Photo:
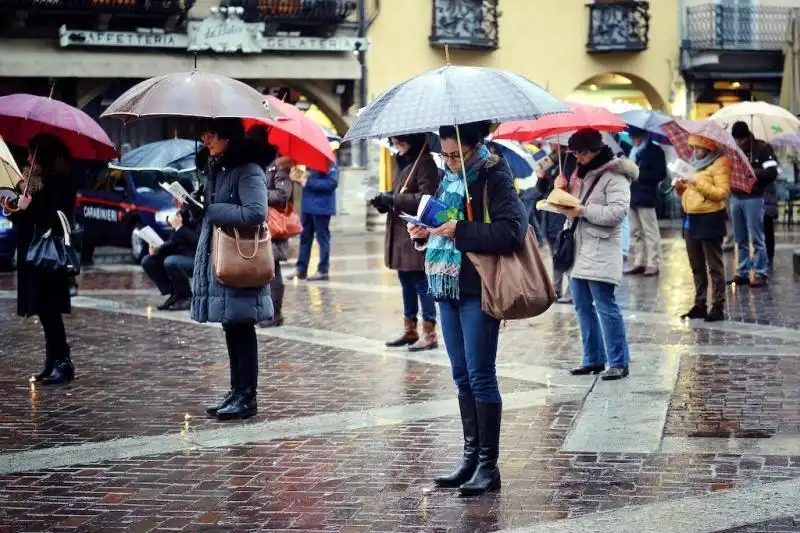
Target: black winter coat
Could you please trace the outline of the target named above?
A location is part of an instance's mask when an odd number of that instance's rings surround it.
[[[198,236],[196,232],[186,225],[182,225],[179,229],[174,232],[167,241],[158,248],[157,255],[165,258],[172,255],[179,255],[194,258],[198,242]]]
[[[742,148],[744,152],[750,159],[756,178],[756,182],[751,192],[748,193],[731,187],[731,195],[742,198],[753,198],[763,196],[766,188],[777,180],[778,176],[779,165],[773,149],[770,145],[760,140],[754,139],[748,145]]]
[[[648,141],[647,145],[637,154],[635,162],[639,168],[639,177],[631,183],[631,208],[656,208],[658,198],[658,186],[667,176],[666,158],[663,150],[655,144]]]
[[[493,157],[482,169],[478,178],[469,188],[475,221],[459,221],[456,227],[455,246],[463,254],[460,276],[460,295],[470,297],[481,297],[481,279],[476,269],[466,254],[470,252],[494,255],[501,255],[519,251],[523,247],[528,228],[527,213],[515,189],[510,168],[503,158]],[[484,186],[488,186],[488,212],[490,223],[484,223]]]
[[[31,243],[40,235],[48,230],[53,229],[54,234],[63,235],[62,227],[56,211],[62,211],[72,225],[73,221],[77,189],[74,176],[68,174],[43,177],[44,186],[33,197],[27,209],[12,213],[9,217],[17,230],[17,260],[18,264],[17,277],[17,311],[19,316],[26,317],[40,314],[45,307],[50,311],[61,313],[71,313],[70,288],[70,280],[66,274],[43,273],[26,264],[26,257]]]

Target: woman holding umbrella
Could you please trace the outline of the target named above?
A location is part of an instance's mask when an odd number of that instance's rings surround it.
[[[70,289],[70,276],[65,272],[43,272],[26,263],[28,249],[37,237],[49,230],[62,234],[62,227],[58,214],[59,210],[72,222],[77,190],[76,182],[71,174],[72,160],[69,149],[58,137],[48,134],[41,134],[32,138],[28,144],[29,154],[30,175],[23,186],[23,193],[14,203],[7,198],[3,198],[3,208],[18,230],[17,253],[19,260],[17,291],[18,315],[23,317],[38,316],[45,334],[45,365],[43,370],[31,379],[46,385],[51,385],[69,382],[74,378],[74,369],[62,315],[71,312]]]
[[[256,394],[258,370],[258,351],[255,324],[270,319],[274,313],[268,287],[238,288],[222,285],[215,277],[211,254],[212,226],[254,228],[263,223],[267,214],[267,184],[264,170],[259,166],[260,158],[246,145],[244,128],[240,119],[215,119],[203,121],[200,127],[202,141],[209,154],[208,175],[205,191],[205,208],[201,234],[195,259],[191,316],[197,322],[220,322],[225,332],[230,366],[231,388],[218,404],[207,407],[206,412],[220,420],[246,418],[257,414]]]
[[[472,123],[456,127],[444,126],[439,129],[442,146],[441,156],[446,160],[447,168],[437,197],[455,214],[441,226],[430,230],[411,225],[408,232],[426,249],[425,266],[431,293],[439,303],[442,328],[454,380],[458,389],[458,397],[465,442],[463,458],[451,473],[435,478],[436,485],[443,487],[458,487],[462,495],[472,495],[499,489],[501,482],[499,470],[497,466],[502,406],[495,368],[500,321],[483,312],[481,306],[481,278],[466,253],[497,254],[512,253],[522,249],[528,226],[527,214],[516,192],[510,170],[504,159],[491,154],[483,142],[488,132],[488,123]],[[473,213],[487,214],[491,223],[469,220],[469,196],[472,200]]]

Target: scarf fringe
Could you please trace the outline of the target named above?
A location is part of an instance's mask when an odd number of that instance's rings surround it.
[[[433,274],[428,276],[429,289],[432,296],[436,301],[447,300],[459,301],[460,286],[458,278],[441,274]]]

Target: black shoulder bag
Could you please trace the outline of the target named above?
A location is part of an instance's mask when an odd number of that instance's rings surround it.
[[[33,267],[48,273],[64,273],[71,276],[80,274],[80,261],[77,253],[71,242],[72,231],[67,218],[62,211],[56,211],[63,231],[62,236],[55,233],[52,228],[48,230],[32,242],[27,254],[26,262]]]
[[[569,227],[560,231],[556,238],[554,245],[553,260],[553,266],[555,270],[566,272],[572,268],[575,260],[575,240],[574,233],[581,219],[574,219],[571,223]],[[581,201],[582,204],[590,197],[595,187],[599,182],[602,176],[598,176],[589,188],[587,193]]]

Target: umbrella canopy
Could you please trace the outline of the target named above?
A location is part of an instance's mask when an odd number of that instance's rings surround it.
[[[795,148],[800,148],[800,134],[796,133],[789,134],[784,134],[776,136],[770,143],[774,146],[780,147]]]
[[[652,140],[661,144],[668,144],[669,140],[661,127],[665,124],[672,121],[673,119],[659,112],[642,109],[637,110],[631,110],[623,112],[618,115],[628,126],[634,128],[648,132],[651,136]]]
[[[10,191],[14,191],[17,185],[22,179],[22,175],[9,149],[0,136],[0,191]],[[6,195],[0,192],[1,197]]]
[[[785,58],[780,97],[780,104],[783,108],[787,109],[796,115],[800,113],[800,9],[793,9],[792,11],[787,38],[787,42],[784,48],[784,52]]]
[[[590,127],[599,131],[622,131],[625,127],[625,123],[618,117],[606,109],[600,107],[572,102],[566,102],[569,112],[550,115],[534,120],[523,120],[504,123],[494,132],[493,139],[511,139],[524,142]]]
[[[26,94],[13,94],[0,98],[0,134],[8,143],[24,146],[34,137],[39,134],[51,134],[59,138],[68,148],[72,157],[79,159],[108,161],[117,157],[118,153],[111,140],[102,128],[88,115],[82,111],[63,102],[49,98]]]
[[[196,141],[176,138],[147,144],[133,150],[122,156],[118,162],[108,165],[122,170],[150,170],[164,172],[173,172],[182,173],[196,170],[195,157],[199,147]]]
[[[738,146],[729,132],[711,120],[704,121],[680,120],[665,124],[663,128],[680,158],[687,161],[691,159],[692,149],[688,143],[689,135],[696,135],[709,139],[718,145],[724,154],[731,158],[732,163],[729,181],[731,187],[746,192],[750,192],[756,182],[756,178],[748,157],[744,153]]]
[[[268,142],[275,147],[281,156],[289,156],[298,164],[327,173],[331,164],[336,162],[336,158],[330,143],[321,126],[304,116],[301,120],[286,118],[264,121],[244,120],[245,128],[249,129],[258,124],[265,125],[268,129]]]
[[[416,77],[395,86],[382,93],[360,112],[344,139],[383,138],[398,135],[439,130],[439,126],[484,121],[499,123],[513,120],[532,119],[553,113],[568,112],[567,108],[543,88],[519,75],[498,69],[449,65]]]
[[[127,121],[146,118],[169,117],[274,119],[285,115],[269,104],[263,94],[248,85],[234,79],[208,72],[194,70],[190,72],[173,73],[148,79],[132,87],[111,104],[101,116],[115,118]]]
[[[519,143],[509,140],[492,140],[489,144],[495,146],[500,153],[506,160],[512,171],[513,177],[518,178],[524,178],[530,176],[534,173],[536,165],[533,155],[526,151]]]
[[[274,110],[284,117],[297,120],[302,120],[306,118],[305,113],[294,105],[290,104],[271,95],[265,95],[264,98],[270,109]]]
[[[800,131],[800,120],[790,112],[780,107],[764,102],[743,102],[722,108],[710,118],[728,130],[735,122],[740,121],[747,123],[755,137],[770,143],[776,136],[787,133],[794,133]]]

